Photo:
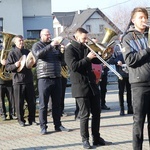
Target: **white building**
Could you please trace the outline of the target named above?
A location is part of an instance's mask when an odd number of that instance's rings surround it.
[[[73,35],[77,28],[82,27],[86,29],[91,37],[95,37],[101,41],[103,38],[105,34],[105,28],[110,28],[110,29],[115,31],[118,34],[122,33],[120,29],[101,11],[97,8],[87,8],[89,9],[76,11],[70,12],[53,12],[54,17],[53,24],[54,32],[54,36],[58,36],[69,37]]]
[[[53,34],[53,17],[51,13],[51,0],[0,0],[0,31],[16,34],[20,34],[24,36],[24,38],[32,39],[39,38],[40,29],[47,28],[51,31],[52,36]]]

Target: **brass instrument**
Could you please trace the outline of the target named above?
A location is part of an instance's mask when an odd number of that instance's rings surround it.
[[[110,47],[114,42],[115,41],[113,41],[109,43],[109,42],[112,38],[114,36],[118,34],[114,31],[108,28],[105,28],[106,32],[104,37],[101,43],[96,43],[93,41],[91,40],[93,39],[87,38],[89,39],[91,43],[92,43],[94,44],[89,44],[90,47],[95,51],[99,53],[104,60],[105,60],[111,57],[112,55],[112,51]],[[106,45],[108,46],[105,46]]]
[[[108,28],[104,28],[106,29],[106,33],[102,41],[103,42],[99,44],[94,42],[94,47],[92,44],[92,46],[85,43],[84,43],[87,48],[89,48],[90,51],[95,54],[98,59],[104,64],[116,75],[117,75],[120,80],[124,79],[123,78],[112,66],[108,64],[105,60],[111,57],[112,56],[112,52],[111,49],[113,48],[109,47],[115,42],[113,41],[108,44],[108,43],[112,38],[113,36],[117,35],[114,31]],[[93,42],[90,38],[88,39],[92,42]],[[107,46],[104,46],[104,44],[107,44]],[[100,51],[100,55],[98,54]]]
[[[13,34],[2,32],[0,32],[3,36],[3,48],[1,52],[0,58],[1,62],[3,59],[6,60],[9,52],[10,52],[11,45],[12,39],[13,39],[15,35]],[[0,70],[0,78],[3,80],[11,80],[12,78],[12,76],[10,72],[6,71],[5,66],[6,65],[1,65]]]
[[[116,75],[117,75],[120,80],[123,80],[123,77],[112,67],[98,54],[87,44],[85,42],[85,46],[87,46],[87,49],[88,47],[90,51],[95,54],[98,59],[104,64]]]
[[[68,67],[66,66],[62,66],[61,69],[61,74],[64,78],[68,78],[69,76],[68,71]]]

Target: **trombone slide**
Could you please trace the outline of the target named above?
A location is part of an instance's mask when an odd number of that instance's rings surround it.
[[[89,48],[90,51],[95,54],[98,59],[104,64],[117,76],[119,76],[117,77],[121,80],[123,80],[123,77],[112,67],[103,59],[102,60],[102,56],[101,58],[90,46],[85,43],[85,47],[86,45],[88,49]]]

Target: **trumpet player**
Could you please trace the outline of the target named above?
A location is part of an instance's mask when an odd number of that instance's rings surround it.
[[[58,48],[60,43],[59,40],[55,39],[56,40],[51,41],[51,37],[50,32],[48,29],[42,29],[40,33],[41,39],[41,40],[34,44],[32,48],[32,52],[37,61],[36,65],[37,77],[38,81],[39,101],[39,117],[41,132],[42,135],[45,135],[47,132],[47,127],[48,129],[47,122],[47,111],[49,99],[49,97],[51,97],[52,103],[52,115],[54,122],[54,127],[55,131],[66,131],[68,132],[69,130],[63,126],[62,127],[61,120],[60,110],[61,94],[62,91],[61,86],[61,63],[62,55],[59,49]]]
[[[92,148],[89,142],[89,133],[88,128],[90,112],[92,115],[92,128],[91,126],[93,141],[93,145],[97,146],[100,145],[104,145],[108,144],[100,135],[99,129],[100,127],[100,114],[101,110],[100,105],[100,92],[97,84],[96,83],[96,78],[92,70],[92,63],[101,63],[96,57],[96,55],[88,49],[85,45],[87,41],[88,37],[88,32],[83,28],[78,28],[75,33],[73,39],[74,40],[71,40],[69,45],[67,45],[65,52],[65,61],[70,71],[70,77],[72,89],[72,95],[76,100],[77,103],[79,107],[80,115],[80,132],[82,139],[83,144],[83,148],[88,149]]]
[[[147,124],[148,122],[147,128],[148,132],[149,142],[150,144],[150,46],[148,46],[148,29],[145,24],[149,23],[148,22],[148,13],[146,9],[146,8],[141,7],[137,7],[132,10],[131,15],[131,21],[125,34],[122,43],[123,47],[122,51],[125,62],[127,65],[129,72],[129,81],[131,84],[132,95],[133,101],[133,150],[142,150],[143,138],[143,133],[144,123],[147,115]]]

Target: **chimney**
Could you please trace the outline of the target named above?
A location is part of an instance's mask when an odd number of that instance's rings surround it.
[[[81,14],[81,10],[78,10],[78,14]]]

